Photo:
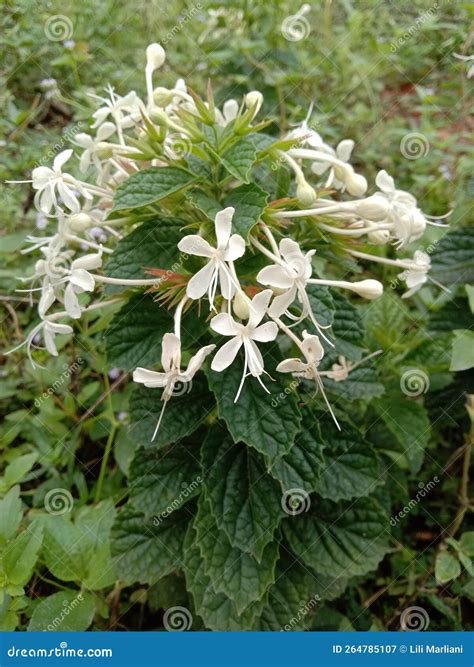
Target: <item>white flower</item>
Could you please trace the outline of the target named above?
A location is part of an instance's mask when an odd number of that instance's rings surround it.
[[[238,102],[234,99],[229,99],[224,103],[223,107],[222,112],[216,108],[215,111],[216,117],[216,121],[219,126],[224,127],[234,120],[235,120],[238,114],[239,108]]]
[[[79,201],[74,191],[79,189],[86,198],[91,199],[91,195],[83,188],[81,188],[76,180],[71,174],[61,172],[63,165],[69,160],[73,153],[72,149],[68,149],[58,154],[54,160],[52,169],[48,167],[43,166],[35,168],[32,173],[32,187],[37,191],[34,200],[35,206],[46,215],[50,213],[53,207],[58,208],[56,192],[62,199],[67,208],[75,213],[79,212],[81,208]]]
[[[317,375],[317,368],[324,355],[324,350],[319,340],[318,336],[309,334],[305,330],[303,333],[303,341],[301,344],[301,348],[305,357],[305,362],[298,358],[289,358],[279,363],[276,369],[279,372],[287,372],[291,373],[296,377],[300,377],[306,379],[316,379]]]
[[[140,105],[142,104],[135,91],[130,91],[127,95],[123,97],[116,95],[112,88],[108,87],[109,98],[103,98],[92,95],[92,97],[96,97],[105,104],[93,113],[94,122],[91,128],[95,129],[105,122],[110,114],[119,128],[128,128],[133,127],[135,118],[140,118]]]
[[[392,235],[398,242],[397,244],[400,249],[413,241],[418,240],[423,234],[425,230],[427,222],[423,212],[418,208],[416,199],[409,193],[405,191],[396,189],[394,180],[384,169],[377,174],[376,183],[382,194],[391,203],[391,209],[387,217],[387,221],[393,224]]]
[[[221,313],[213,318],[210,323],[211,328],[218,333],[225,336],[233,337],[220,348],[214,357],[211,364],[212,370],[220,372],[230,366],[235,359],[239,350],[243,347],[245,356],[243,375],[234,402],[238,401],[246,376],[251,375],[257,378],[263,388],[267,391],[259,377],[265,372],[263,358],[255,342],[269,342],[276,338],[278,331],[277,325],[273,322],[268,322],[260,324],[267,311],[272,294],[271,290],[264,290],[253,298],[249,307],[249,317],[246,324],[238,323],[229,313]]]
[[[161,398],[163,405],[158,422],[153,435],[152,440],[156,437],[162,418],[166,404],[173,394],[176,383],[190,383],[195,374],[201,367],[208,354],[215,348],[214,344],[209,345],[202,348],[191,358],[185,371],[181,371],[181,342],[178,336],[172,333],[168,333],[163,336],[162,345],[161,363],[163,368],[163,372],[158,372],[139,367],[133,372],[133,380],[150,388],[163,388],[163,392]]]
[[[414,254],[414,258],[411,262],[412,266],[398,275],[399,279],[404,280],[409,290],[402,295],[402,298],[407,298],[411,296],[421,288],[423,284],[425,284],[428,279],[428,273],[431,265],[431,261],[427,253],[417,249]]]
[[[92,162],[98,171],[100,171],[101,165],[98,155],[100,148],[99,143],[107,140],[110,136],[116,132],[116,127],[113,123],[105,122],[98,128],[95,138],[85,133],[79,133],[74,138],[74,143],[79,146],[85,149],[80,160],[80,168],[82,172],[86,172],[91,164]]]
[[[55,336],[61,334],[68,334],[73,332],[73,328],[67,325],[44,319],[30,331],[25,340],[13,349],[9,350],[6,354],[10,354],[24,346],[26,346],[27,355],[34,369],[37,367],[33,359],[31,352],[31,347],[38,348],[35,344],[35,339],[37,336],[42,334],[45,346],[48,352],[53,356],[57,356],[58,353],[55,342]]]
[[[207,291],[211,309],[214,309],[214,299],[219,281],[222,296],[229,301],[235,294],[236,286],[233,282],[228,268],[225,263],[239,258],[245,253],[245,241],[240,235],[236,234],[231,235],[232,218],[235,211],[234,207],[229,207],[215,214],[215,230],[217,242],[217,247],[213,247],[208,241],[197,235],[190,235],[183,238],[178,245],[180,251],[192,255],[209,258],[209,262],[192,277],[187,286],[186,295],[192,299],[200,299]]]
[[[312,267],[311,260],[316,250],[311,250],[304,254],[298,244],[290,238],[283,238],[279,244],[279,251],[282,257],[279,263],[265,267],[257,274],[257,281],[266,286],[272,287],[277,293],[268,312],[274,317],[279,318],[284,314],[294,322],[293,326],[309,317],[317,330],[328,343],[333,345],[322,332],[322,328],[317,321],[312,311],[310,302],[305,288],[312,273]],[[297,297],[301,307],[300,315],[295,315],[288,310]]]

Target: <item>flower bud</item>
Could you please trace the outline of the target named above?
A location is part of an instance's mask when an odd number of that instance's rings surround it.
[[[386,198],[376,194],[361,200],[353,202],[354,207],[358,215],[365,219],[377,222],[385,219],[390,209],[390,204]]]
[[[353,196],[362,196],[367,190],[368,185],[365,177],[359,174],[352,172],[344,181],[346,185],[347,192]]]
[[[148,46],[146,50],[147,64],[147,68],[153,71],[161,67],[165,61],[166,56],[165,52],[163,48],[159,43],[153,43]]]
[[[113,155],[114,147],[109,144],[108,142],[102,141],[97,143],[97,153],[98,157],[105,159],[105,158],[109,158],[113,157]]]
[[[71,232],[79,233],[89,228],[93,222],[91,217],[87,214],[83,212],[80,212],[69,217],[67,221],[67,225]]]
[[[383,229],[379,230],[376,224],[372,225],[373,231],[370,231],[367,235],[368,241],[373,244],[378,245],[384,245],[390,241],[390,232]]]
[[[371,300],[380,297],[383,293],[383,285],[378,280],[372,279],[367,279],[355,283],[351,283],[351,289],[360,296],[367,299]]]
[[[302,206],[309,207],[316,201],[317,197],[315,190],[303,179],[298,181],[296,191],[296,196],[299,202]]]
[[[151,120],[159,126],[164,126],[165,128],[168,124],[168,117],[166,113],[161,109],[153,108],[149,113]]]
[[[247,319],[249,316],[249,305],[247,301],[240,292],[237,292],[234,298],[233,303],[233,308],[236,315],[241,319]]]
[[[263,96],[261,92],[257,91],[251,91],[245,96],[244,101],[247,108],[253,110],[253,118],[257,115],[263,103]]]
[[[153,94],[154,101],[158,107],[165,107],[171,103],[173,98],[173,92],[165,87],[158,87],[154,89]]]

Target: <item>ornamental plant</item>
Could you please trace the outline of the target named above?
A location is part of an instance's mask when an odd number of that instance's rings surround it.
[[[311,126],[310,117],[283,137],[262,114],[263,97],[257,90],[217,107],[210,84],[204,98],[178,80],[172,90],[154,85],[166,55],[159,44],[151,44],[146,51],[146,100],[132,91],[122,97],[109,87],[93,117],[90,133],[75,134],[75,147],[57,154],[52,166],[34,168],[31,181],[38,210],[49,219],[47,236],[29,236],[26,251],[39,255],[26,291],[39,295],[37,318],[23,344],[32,363],[37,365],[36,348],[43,346],[52,355],[81,322],[100,318],[108,324],[105,336],[109,365],[130,372],[135,386],[130,399],[130,424],[125,436],[133,450],[126,503],[121,502],[111,532],[111,549],[122,584],[168,585],[175,578],[182,590],[175,601],[189,612],[179,619],[193,627],[215,630],[304,629],[305,618],[292,622],[301,609],[338,597],[351,578],[363,576],[375,568],[390,548],[389,497],[385,490],[387,462],[373,448],[380,433],[364,432],[354,419],[375,408],[385,389],[377,373],[378,356],[384,352],[366,335],[358,306],[380,298],[385,286],[371,275],[374,264],[386,264],[391,278],[406,284],[405,299],[431,280],[437,289],[447,289],[429,277],[430,257],[424,250],[409,254],[406,246],[421,238],[430,220],[410,193],[398,189],[392,176],[381,170],[371,185],[351,162],[354,143],[346,138],[333,149]],[[412,462],[402,453],[394,459],[403,467]]]

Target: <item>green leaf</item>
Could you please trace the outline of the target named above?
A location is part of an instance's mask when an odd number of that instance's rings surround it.
[[[197,540],[205,565],[205,570],[211,581],[212,586],[216,593],[222,593],[231,599],[235,605],[238,614],[242,613],[245,609],[262,598],[269,587],[275,579],[275,565],[278,558],[278,545],[276,541],[272,541],[265,547],[260,563],[250,555],[231,545],[225,533],[219,530],[212,515],[209,505],[201,494],[198,513],[193,524],[197,535]]]
[[[469,308],[467,299],[463,298],[454,298],[446,303],[438,310],[431,313],[427,324],[429,332],[439,334],[464,329],[469,330],[472,326],[473,318]]]
[[[219,415],[226,423],[235,441],[241,441],[255,448],[266,457],[270,464],[290,450],[300,426],[301,416],[297,403],[297,398],[290,386],[290,381],[279,374],[273,373],[277,363],[268,351],[264,356],[267,369],[274,376],[275,381],[264,381],[270,393],[266,393],[254,377],[250,377],[246,380],[238,401],[234,402],[242,375],[242,367],[236,362],[222,372],[208,371],[209,385],[216,397]]]
[[[474,531],[467,531],[462,534],[460,540],[460,548],[466,555],[470,557],[474,557]]]
[[[220,160],[228,172],[237,179],[245,183],[249,183],[249,178],[250,170],[256,158],[256,151],[252,142],[248,139],[244,138],[230,148],[224,155],[220,156]]]
[[[249,630],[253,628],[256,619],[261,612],[265,598],[248,606],[243,613],[239,615],[233,602],[222,593],[216,593],[212,587],[211,580],[205,571],[204,560],[201,556],[199,547],[196,542],[196,535],[194,529],[190,527],[184,546],[184,568],[187,587],[193,598],[196,611],[203,620],[207,628],[213,631],[234,631]]]
[[[42,553],[46,565],[54,576],[63,581],[82,581],[87,577],[88,571],[90,554],[85,553],[82,548],[81,533],[74,524],[62,516],[53,516],[42,516],[40,520],[44,529],[44,535]]]
[[[187,199],[211,220],[213,221],[216,215],[223,207],[218,201],[203,191],[193,187],[187,194]]]
[[[364,345],[364,328],[360,317],[355,307],[343,296],[334,288],[331,293],[335,308],[334,313],[334,319],[332,325],[332,331],[335,341],[335,351],[338,355],[342,355],[353,361],[357,361],[361,359],[362,355],[362,348]]]
[[[265,546],[273,539],[273,535],[280,520],[284,515],[281,508],[281,491],[277,482],[266,473],[264,464],[257,453],[241,444],[233,444],[231,437],[217,424],[209,433],[203,445],[202,456],[203,467],[206,472],[206,493],[219,529],[224,531],[232,546],[251,554],[260,561]]]
[[[23,515],[22,504],[20,497],[20,488],[18,485],[11,488],[0,502],[0,537],[6,542],[14,535],[21,521]]]
[[[171,273],[177,271],[176,265],[179,261],[179,252],[177,245],[182,237],[181,228],[186,224],[181,219],[173,218],[158,217],[143,223],[119,241],[113,253],[109,258],[105,267],[105,275],[112,278],[131,279],[151,279],[151,275],[145,275],[145,270],[149,268],[156,268],[167,270]],[[157,285],[161,283],[160,278],[156,277]],[[166,282],[166,274],[161,280]],[[125,289],[125,287],[119,287],[116,289]],[[115,286],[107,286],[113,287],[115,292]]]
[[[413,473],[418,472],[423,461],[425,449],[429,441],[430,435],[430,422],[425,408],[415,401],[408,399],[403,399],[398,395],[394,394],[378,400],[373,404],[375,408],[386,427],[398,444],[403,457]]]
[[[348,500],[355,497],[363,497],[371,494],[377,486],[383,482],[377,457],[371,446],[367,443],[359,432],[347,422],[341,422],[341,432],[330,419],[322,418],[320,422],[321,430],[324,434],[323,462],[320,468],[320,475],[313,490],[323,497],[333,500]]]
[[[230,192],[226,197],[224,201],[224,207],[231,206],[235,208],[232,224],[232,231],[239,234],[246,239],[254,226],[260,218],[268,202],[269,194],[253,183],[246,185],[241,185]]]
[[[397,349],[404,345],[404,334],[411,323],[410,313],[405,303],[397,295],[390,291],[386,291],[382,296],[376,299],[365,307],[364,318],[366,329],[374,338],[377,343],[381,348],[386,349],[393,346]]]
[[[321,598],[318,592],[317,578],[305,567],[298,561],[294,559],[288,554],[284,554],[278,563],[275,583],[269,588],[268,600],[263,609],[259,622],[259,631],[304,631],[306,619],[320,604]]]
[[[183,543],[190,515],[187,509],[175,511],[169,517],[157,522],[147,521],[144,514],[136,510],[131,506],[125,506],[118,515],[112,530],[112,555],[116,560],[116,566],[120,579],[129,585],[135,582],[153,584],[163,577],[180,568],[182,563],[183,549]]]
[[[474,367],[474,331],[464,330],[454,332],[454,337],[452,349],[452,355],[450,367],[450,371],[463,371]]]
[[[307,285],[305,289],[309,299],[312,311],[318,323],[322,326],[332,325],[334,320],[335,306],[331,293],[328,287],[320,285]]]
[[[95,611],[95,602],[93,596],[85,592],[74,591],[72,590],[58,592],[44,599],[35,607],[28,627],[28,631],[42,632],[47,631],[74,632],[85,631],[90,625],[94,617]]]
[[[31,453],[20,456],[12,461],[6,468],[4,475],[4,482],[7,488],[12,486],[17,483],[22,481],[25,476],[32,468],[38,458],[38,453]]]
[[[293,489],[300,489],[308,493],[316,490],[323,461],[323,444],[318,422],[310,411],[306,409],[303,414],[302,430],[296,437],[293,446],[287,454],[275,462],[271,469],[271,474],[280,481],[283,492]]]
[[[430,275],[439,282],[448,287],[455,284],[470,282],[474,282],[474,228],[471,226],[454,229],[446,234],[435,247],[431,256],[432,261]]]
[[[451,554],[445,551],[442,551],[437,554],[435,564],[435,576],[438,583],[445,584],[460,576],[461,572],[461,567],[458,559]]]
[[[106,344],[108,361],[113,366],[129,371],[138,366],[148,366],[157,364],[161,357],[161,341],[164,334],[172,330],[173,318],[169,311],[155,302],[149,295],[137,294],[132,297],[120,310],[114,317],[110,326],[106,332]]]
[[[174,167],[151,167],[133,174],[117,188],[112,212],[135,209],[153,204],[195,182],[196,177],[184,170]]]
[[[26,585],[33,573],[34,568],[42,542],[43,534],[42,527],[37,524],[30,524],[27,529],[21,532],[3,553],[3,567],[9,583],[22,587]]]
[[[132,424],[128,433],[128,437],[132,437],[145,447],[151,448],[162,447],[179,440],[193,433],[208,417],[214,406],[213,396],[209,392],[205,378],[201,375],[196,375],[191,382],[181,386],[185,392],[174,396],[167,403],[158,434],[153,442],[151,440],[156,427],[163,404],[160,399],[162,390],[143,387],[137,387],[132,393],[130,401],[130,408]]]
[[[336,503],[318,500],[316,496],[312,501],[309,511],[290,518],[283,523],[285,533],[292,549],[298,557],[317,572],[323,575],[348,577],[365,574],[375,568],[388,550],[389,520],[378,504],[370,498],[364,498],[348,503]]]
[[[169,515],[193,497],[199,492],[202,481],[199,459],[199,447],[177,444],[164,451],[153,449],[149,450],[139,449],[131,465],[129,482],[131,503],[134,508],[142,512],[147,519],[154,515],[163,518]]]

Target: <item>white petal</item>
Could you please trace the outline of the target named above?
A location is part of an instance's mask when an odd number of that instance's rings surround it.
[[[352,151],[354,146],[354,141],[349,139],[340,142],[336,149],[336,154],[338,158],[344,162],[348,162],[351,156]]]
[[[217,347],[213,344],[204,347],[199,350],[196,354],[192,356],[189,362],[185,373],[184,374],[187,380],[188,381],[192,379],[195,374],[201,367],[206,357]]]
[[[215,249],[203,238],[197,235],[188,235],[179,241],[178,246],[179,250],[187,254],[203,257],[213,257],[215,254]]]
[[[189,298],[194,299],[199,299],[205,294],[208,289],[212,279],[213,274],[216,269],[215,263],[212,259],[197,273],[191,278],[187,286],[186,293]]]
[[[65,309],[67,313],[71,318],[76,319],[81,318],[81,311],[79,303],[77,296],[74,291],[73,285],[69,282],[65,290],[64,295],[64,303]]]
[[[303,259],[304,257],[301,249],[298,243],[293,240],[289,238],[285,238],[280,241],[279,248],[282,255],[287,262],[293,263],[299,259]]]
[[[393,193],[395,190],[395,185],[394,180],[384,169],[378,172],[376,177],[375,182],[377,186],[382,192],[389,193]]]
[[[71,283],[79,288],[84,291],[93,291],[95,285],[94,278],[84,269],[76,269],[71,272],[69,279]]]
[[[38,309],[38,313],[41,319],[43,319],[45,314],[54,302],[55,300],[55,295],[53,287],[49,284],[44,286],[43,285],[42,294],[39,302]]]
[[[35,205],[39,207],[42,212],[46,214],[49,214],[53,206],[53,204],[56,205],[56,200],[53,188],[48,185],[43,190],[39,191],[35,197]]]
[[[245,339],[244,342],[247,352],[247,361],[248,367],[252,375],[255,376],[261,375],[264,370],[264,364],[262,356],[257,346],[253,341],[249,339]]]
[[[232,220],[235,210],[233,207],[228,207],[216,213],[215,220],[215,229],[217,241],[217,247],[220,249],[225,249],[229,240],[231,232]]]
[[[215,331],[221,335],[228,336],[239,336],[244,328],[243,325],[235,321],[232,316],[227,313],[221,313],[213,318],[210,323],[210,327]]]
[[[93,138],[89,134],[85,133],[79,133],[74,136],[73,143],[83,148],[88,149],[92,147],[94,143]]]
[[[270,314],[275,317],[281,317],[288,309],[293,302],[296,296],[297,291],[294,285],[292,288],[280,295],[274,298],[272,303],[269,309]]]
[[[267,311],[270,300],[274,293],[270,290],[263,290],[253,298],[249,308],[249,317],[248,324],[249,328],[255,328],[260,323]]]
[[[141,383],[150,388],[154,388],[165,387],[168,382],[168,375],[164,373],[152,371],[144,368],[138,367],[133,373],[133,382]]]
[[[98,128],[97,135],[97,141],[104,141],[116,132],[116,127],[113,123],[109,122],[105,122]]]
[[[162,343],[161,363],[165,371],[170,371],[172,367],[179,368],[180,364],[181,350],[181,343],[179,338],[173,333],[167,333],[163,336]]]
[[[257,328],[252,331],[251,336],[252,340],[255,340],[261,342],[267,342],[271,341],[275,339],[278,333],[278,329],[277,325],[273,322],[267,322],[257,327]]]
[[[239,108],[238,102],[233,99],[229,99],[224,103],[223,108],[223,114],[226,121],[228,123],[236,118]]]
[[[80,159],[80,163],[79,165],[81,172],[85,173],[88,169],[91,163],[91,153],[89,149],[85,150]]]
[[[45,330],[48,330],[56,334],[68,334],[73,332],[73,328],[68,325],[49,321],[45,321]]]
[[[72,262],[71,267],[73,270],[78,269],[82,269],[91,270],[100,268],[102,264],[102,253],[98,252],[99,253],[93,253],[87,254],[77,259]]]
[[[235,292],[235,287],[232,281],[228,271],[226,271],[223,265],[219,263],[219,280],[221,293],[223,297],[227,300],[231,299]]]
[[[279,363],[276,368],[276,372],[293,373],[304,373],[306,369],[306,365],[300,359],[296,358],[289,358]]]
[[[47,351],[53,356],[58,356],[57,348],[56,347],[54,338],[54,334],[45,327],[43,333],[43,338]]]
[[[32,174],[32,185],[34,189],[38,189],[38,187],[43,187],[55,173],[51,169],[47,167],[41,166],[33,169]]]
[[[65,204],[72,212],[76,213],[80,212],[80,205],[78,200],[76,196],[73,192],[71,188],[62,181],[59,181],[57,185],[58,192],[62,198]]]
[[[234,360],[242,344],[242,339],[239,337],[235,337],[224,344],[218,351],[214,357],[211,364],[211,369],[215,371],[220,372],[227,368]]]
[[[73,153],[73,149],[68,149],[58,154],[54,160],[53,165],[53,171],[60,171],[63,165],[69,160]]]
[[[302,345],[303,350],[306,357],[310,362],[319,362],[323,358],[324,354],[324,349],[321,344],[317,335],[309,335],[303,332],[304,339]]]
[[[234,261],[238,259],[244,255],[245,251],[245,240],[241,236],[237,234],[233,234],[230,238],[226,249],[223,254],[223,259],[226,261]]]
[[[277,265],[271,265],[261,269],[257,275],[257,281],[262,284],[267,286],[269,285],[276,288],[283,289],[289,289],[294,283],[295,278],[290,276],[286,270],[282,267]]]

